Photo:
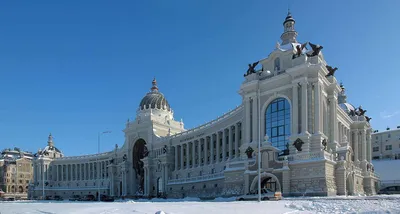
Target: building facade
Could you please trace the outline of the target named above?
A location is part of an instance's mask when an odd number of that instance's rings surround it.
[[[12,149],[5,149],[1,152],[0,163],[0,189],[5,193],[3,197],[10,197],[25,198],[27,197],[29,184],[31,183],[33,176],[32,164],[33,154],[28,152],[24,152],[17,148]]]
[[[257,172],[260,159],[261,183],[262,187],[282,191],[284,196],[312,195],[328,196],[335,195],[375,194],[379,177],[374,173],[371,161],[371,127],[362,109],[357,109],[346,101],[345,88],[338,84],[333,74],[336,69],[328,66],[321,50],[322,46],[310,44],[312,51],[296,40],[295,20],[289,13],[283,23],[284,29],[281,39],[269,56],[249,65],[239,91],[242,101],[241,105],[219,117],[201,126],[186,130],[183,122],[174,120],[174,113],[164,95],[159,91],[156,80],[153,80],[151,89],[140,102],[135,119],[124,124],[125,141],[122,147],[109,152],[93,155],[73,157],[48,158],[44,162],[39,157],[35,164],[35,179],[33,197],[45,195],[68,197],[72,195],[93,195],[104,194],[121,197],[204,197],[231,196],[249,193],[257,188]],[[45,167],[40,167],[40,163],[44,163]]]
[[[373,144],[372,147],[372,153],[373,159],[400,159],[400,127],[399,125],[396,129],[390,130],[390,128],[389,127],[386,131],[380,132],[374,132],[372,135]]]

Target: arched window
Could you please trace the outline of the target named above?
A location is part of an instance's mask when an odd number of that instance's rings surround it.
[[[274,62],[274,71],[280,71],[280,61],[279,57],[275,59]]]
[[[277,98],[270,103],[267,108],[265,115],[266,121],[265,119],[266,134],[269,138],[273,146],[278,148],[283,151],[283,150],[287,149],[286,146],[289,142],[289,138],[291,133],[291,120],[290,105],[288,101],[284,98]]]

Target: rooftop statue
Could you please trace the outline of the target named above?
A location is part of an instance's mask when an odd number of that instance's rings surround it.
[[[294,55],[293,53],[292,59],[294,59],[302,55],[303,55],[303,50],[306,46],[308,43],[309,42],[307,42],[300,45],[295,46],[297,47],[293,47],[295,51],[296,51]],[[291,45],[293,46],[293,44]]]
[[[249,74],[255,73],[255,67],[258,65],[259,61],[256,61],[258,62],[254,62],[253,64],[248,64],[249,67],[245,75],[243,76],[251,75]]]
[[[363,106],[359,106],[358,110],[359,112],[359,116],[362,116],[366,114],[364,113],[368,111],[366,110],[365,110],[361,107]]]
[[[335,71],[339,69],[336,67],[334,68],[328,65],[326,65],[327,71],[328,69],[328,75],[327,73],[326,77],[333,76],[334,76]]]
[[[318,45],[312,44],[310,41],[309,43],[313,51],[311,54],[307,54],[308,57],[311,57],[319,55],[320,52],[323,48],[323,46],[321,46],[317,44]]]

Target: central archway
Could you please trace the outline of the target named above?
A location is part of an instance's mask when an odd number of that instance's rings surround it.
[[[276,188],[271,190],[282,192],[281,191],[281,187],[280,183],[278,179],[274,174],[264,172],[262,173],[261,174],[261,179],[262,189],[264,185],[267,188],[272,186],[272,187]],[[253,180],[250,187],[250,191],[252,191],[257,189],[258,177],[257,175]]]
[[[144,192],[144,163],[140,160],[142,159],[148,155],[148,151],[146,146],[146,142],[142,139],[139,139],[135,142],[132,153],[133,160],[132,161],[134,170],[135,169],[137,181],[138,181],[138,193],[143,194]]]

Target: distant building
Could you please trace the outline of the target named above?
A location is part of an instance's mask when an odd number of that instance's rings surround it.
[[[171,105],[159,90],[155,78],[149,91],[142,99],[136,110],[136,118],[126,123],[124,129],[125,141],[122,147],[100,154],[70,157],[62,157],[62,153],[53,146],[52,138],[44,151],[39,151],[35,162],[35,173],[33,197],[50,196],[59,196],[66,198],[76,195],[87,195],[94,196],[102,194],[120,197],[202,197],[207,198],[223,196],[227,197],[255,192],[257,188],[259,168],[261,187],[281,191],[284,196],[314,195],[318,196],[375,194],[378,187],[379,180],[371,163],[371,135],[372,129],[364,110],[360,107],[356,108],[348,102],[344,87],[338,83],[334,75],[336,69],[328,66],[321,50],[322,46],[310,44],[311,49],[304,48],[307,44],[298,42],[294,19],[289,12],[283,24],[282,42],[267,56],[250,65],[244,75],[242,84],[238,87],[242,102],[238,107],[211,121],[194,128],[186,130],[182,121],[176,120]],[[202,103],[205,111],[220,102],[213,103],[207,102]],[[188,108],[199,103],[188,103]],[[258,157],[261,161],[257,165]]]
[[[374,132],[372,135],[372,155],[374,160],[379,159],[400,159],[400,126],[398,126],[397,129],[390,130],[389,127],[386,131],[378,132]]]
[[[32,180],[33,176],[32,164],[33,154],[28,152],[24,152],[17,148],[12,149],[5,149],[1,152],[0,157],[0,189],[5,192],[4,197],[13,197],[26,198],[28,193],[29,185]]]

